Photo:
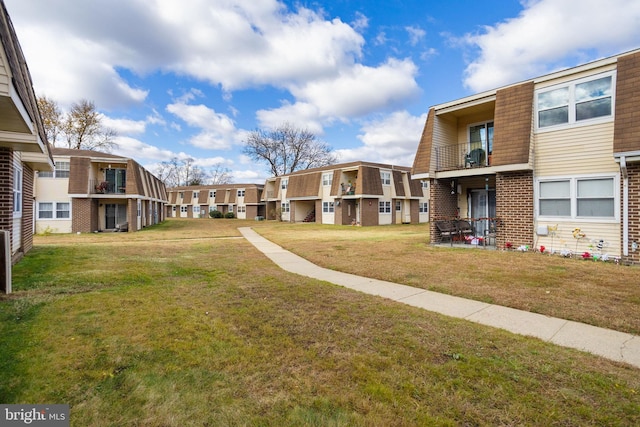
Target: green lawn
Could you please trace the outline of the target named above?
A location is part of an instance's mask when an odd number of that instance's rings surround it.
[[[256,226],[261,234],[288,232],[284,224],[229,220],[173,220],[137,233],[121,234],[38,236],[35,249],[14,268],[14,295],[0,299],[0,403],[70,403],[72,426],[307,425],[323,426],[504,425],[636,425],[640,423],[640,377],[638,369],[532,339],[446,317],[283,272],[239,236],[235,226]],[[397,230],[386,228],[372,239],[390,242],[399,239]],[[298,227],[297,238],[317,242],[318,230]],[[378,255],[363,263],[389,262]]]

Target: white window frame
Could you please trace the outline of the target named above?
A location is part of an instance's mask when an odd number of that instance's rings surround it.
[[[38,202],[36,208],[36,214],[38,220],[67,220],[71,219],[71,202],[58,202],[48,201],[46,202]],[[49,212],[51,215],[51,217],[45,217],[41,216],[41,212]],[[42,208],[43,205],[48,205],[52,208],[49,210],[43,211]],[[60,207],[62,205],[67,205],[68,210],[61,210]],[[63,212],[67,212],[68,216],[61,216],[60,213]]]
[[[199,199],[199,191],[193,191],[193,193],[192,197],[194,200]]]
[[[419,205],[419,213],[428,213],[429,211],[429,203],[427,202],[420,202]]]
[[[380,171],[380,174],[382,185],[389,186],[391,185],[391,172],[384,171]]]
[[[137,202],[137,218],[139,218],[143,215],[141,215],[142,208],[141,204],[141,200],[138,199]]]
[[[200,212],[200,206],[198,205],[193,205],[192,210],[194,214],[198,214],[199,216]]]
[[[382,214],[391,214],[391,201],[379,201],[379,213]]]
[[[330,201],[332,202],[323,202],[323,213],[335,213],[334,202]]]
[[[425,180],[421,180],[420,183],[421,181],[421,188],[426,189],[430,188],[429,187],[429,181]]]
[[[180,212],[183,213],[187,213],[188,211],[188,205],[182,205],[180,208]]]
[[[216,192],[215,190],[211,190],[210,192],[209,190],[209,198],[215,198],[216,196]]]
[[[534,99],[535,129],[539,133],[561,129],[607,122],[614,120],[615,108],[616,76],[616,71],[609,71],[564,83],[542,88],[535,91]],[[576,86],[585,83],[603,78],[611,76],[611,94],[607,96],[603,96],[595,99],[611,98],[611,111],[609,115],[580,120],[576,120],[576,100],[575,98]],[[539,124],[539,95],[568,87],[568,122],[542,127]],[[553,108],[561,107],[559,105]]]
[[[217,210],[217,206],[215,205],[210,205],[209,208],[209,212],[215,211]]]
[[[241,189],[237,190],[237,197],[245,197],[245,191],[244,189]]]
[[[69,178],[70,174],[70,161],[57,161],[54,170],[54,177],[57,178]],[[64,168],[62,167],[65,166]]]
[[[286,179],[281,179],[281,189],[287,189],[288,187],[288,178],[284,178]]]
[[[242,205],[243,206],[237,206],[237,213],[246,213],[246,206]]]
[[[18,162],[14,162],[13,175],[13,190],[12,188],[13,196],[13,218],[21,218],[23,210],[23,169],[22,165]]]
[[[619,175],[615,174],[589,174],[585,175],[563,176],[538,178],[535,183],[534,190],[534,198],[536,217],[539,220],[548,221],[567,220],[585,222],[615,222],[619,221],[620,215],[620,184]],[[586,216],[578,216],[578,184],[580,181],[593,180],[599,180],[612,179],[613,205],[613,216],[606,217]],[[544,182],[558,182],[560,181],[568,181],[570,192],[568,199],[570,200],[570,215],[565,216],[543,215],[540,214],[540,184]]]
[[[333,181],[333,173],[324,173],[322,176],[322,185],[325,186],[331,186]]]
[[[288,202],[282,202],[281,205],[281,212],[284,213],[289,213],[290,211],[290,203]]]

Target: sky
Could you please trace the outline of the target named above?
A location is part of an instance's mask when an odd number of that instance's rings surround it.
[[[215,0],[4,0],[24,52],[37,95],[55,100],[64,111],[83,98],[94,102],[102,116],[103,124],[117,131],[115,154],[133,158],[152,172],[161,161],[191,158],[204,170],[217,167],[230,170],[236,183],[263,183],[269,175],[268,165],[254,162],[241,153],[247,133],[259,129],[268,130],[286,122],[311,132],[331,146],[341,162],[362,161],[412,166],[429,107],[640,47],[640,0],[335,0],[331,1]]]

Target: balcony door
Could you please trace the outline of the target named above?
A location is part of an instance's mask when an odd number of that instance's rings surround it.
[[[476,236],[484,236],[489,229],[489,218],[495,218],[496,214],[496,194],[495,189],[475,189],[470,191],[468,199],[470,216],[475,220],[476,230]]]
[[[127,218],[126,211],[127,206],[123,204],[106,204],[105,207],[105,229],[110,230],[115,229],[117,224],[122,224],[127,222]]]
[[[108,183],[110,189],[115,193],[126,193],[126,169],[107,169],[105,172],[105,179]]]
[[[494,122],[486,122],[479,124],[471,125],[469,128],[469,152],[471,160],[475,162],[477,166],[485,166],[490,165],[490,157],[492,153],[494,126]]]

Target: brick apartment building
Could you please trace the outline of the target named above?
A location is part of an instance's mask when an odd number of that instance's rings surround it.
[[[412,170],[414,178],[430,180],[431,186],[431,210],[429,216],[433,243],[444,237],[437,225],[456,217],[469,218],[474,225],[474,233],[481,237],[494,237],[498,247],[544,245],[548,250],[597,251],[617,257],[628,263],[640,263],[640,94],[640,49],[438,105],[430,108]]]
[[[224,214],[230,212],[240,219],[252,219],[265,216],[265,203],[261,201],[262,193],[264,186],[260,184],[219,184],[215,185],[183,186],[168,189],[167,217],[196,218],[209,218],[209,212],[216,210]]]
[[[161,181],[132,159],[95,151],[58,148],[51,149],[55,164],[55,171],[39,171],[35,181],[36,219],[36,229],[37,233],[50,232],[55,233],[117,231],[136,231],[164,220],[167,197],[166,188]]]
[[[400,166],[363,162],[351,162],[295,172],[291,174],[267,179],[262,199],[266,204],[267,218],[293,222],[313,222],[325,224],[350,225],[360,225],[364,226],[427,222],[429,206],[428,193],[428,182],[412,179],[410,168]]]

